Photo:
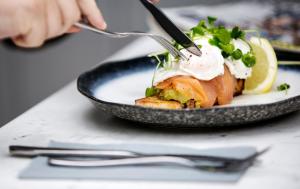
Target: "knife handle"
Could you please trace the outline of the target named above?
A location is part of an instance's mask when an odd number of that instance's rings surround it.
[[[150,2],[147,0],[140,0],[142,4],[146,7],[153,16],[160,26],[177,42],[190,52],[198,56],[200,56],[203,54],[202,53],[198,46],[183,32],[166,16],[163,12]]]
[[[84,149],[80,149],[76,148],[76,149],[67,148],[45,147],[20,146],[16,145],[11,145],[13,146],[9,146],[9,151],[12,156],[34,157],[37,156],[59,157],[92,157],[105,158],[103,157],[112,158],[123,158],[134,157],[137,155],[132,152],[119,150],[104,150]]]

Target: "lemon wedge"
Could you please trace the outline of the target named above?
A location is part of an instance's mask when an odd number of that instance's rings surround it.
[[[270,91],[274,82],[276,78],[278,66],[277,61],[277,59],[273,48],[267,39],[262,38],[252,37],[249,41],[249,43],[253,51],[256,58],[256,63],[253,67],[252,69],[252,73],[250,77],[246,79],[243,94],[260,94],[265,93]]]

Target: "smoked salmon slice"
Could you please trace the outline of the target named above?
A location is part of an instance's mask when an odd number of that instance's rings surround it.
[[[169,78],[157,84],[155,88],[160,90],[160,93],[153,97],[149,97],[137,100],[135,104],[143,106],[161,108],[175,109],[179,109],[183,107],[190,108],[207,108],[211,107],[216,104],[221,105],[229,104],[233,99],[234,96],[240,94],[243,89],[244,84],[244,80],[237,80],[230,72],[228,68],[224,65],[224,74],[213,79],[208,81],[199,80],[191,76],[186,76],[180,75]]]
[[[164,90],[171,89],[176,91],[186,98],[186,99],[190,99],[194,100],[200,104],[200,107],[210,107],[214,105],[217,97],[217,94],[215,88],[211,83],[210,81],[201,81],[190,76],[176,76],[171,78],[170,78],[160,83],[155,87],[162,90]]]
[[[211,79],[212,86],[213,84],[217,93],[217,104],[222,105],[228,104],[232,101],[235,91],[235,87],[237,83],[237,81],[233,75],[232,76],[227,66],[224,66],[224,74],[215,78],[212,81]]]

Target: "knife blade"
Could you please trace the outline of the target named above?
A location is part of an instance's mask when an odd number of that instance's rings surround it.
[[[184,33],[161,11],[157,7],[147,0],[140,0],[142,4],[146,7],[153,16],[158,23],[174,40],[194,55],[201,56],[201,51],[195,43]]]

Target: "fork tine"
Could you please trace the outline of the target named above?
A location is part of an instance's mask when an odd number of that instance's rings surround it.
[[[171,47],[173,51],[174,50],[175,51],[177,55],[184,59],[187,59],[187,57],[177,49],[175,48],[171,42],[161,36],[156,35],[158,36],[157,37],[161,38],[162,42],[163,41]]]
[[[166,43],[162,40],[154,36],[150,37],[158,42],[168,50],[172,55],[173,56],[175,57],[178,56],[178,53],[174,51],[174,50],[170,45]]]
[[[152,38],[159,40],[158,42],[159,42],[164,46],[165,46],[166,49],[169,50],[172,55],[172,56],[176,57],[178,56],[184,59],[187,59],[181,52],[172,45],[169,41],[164,38],[160,36],[153,35]]]

